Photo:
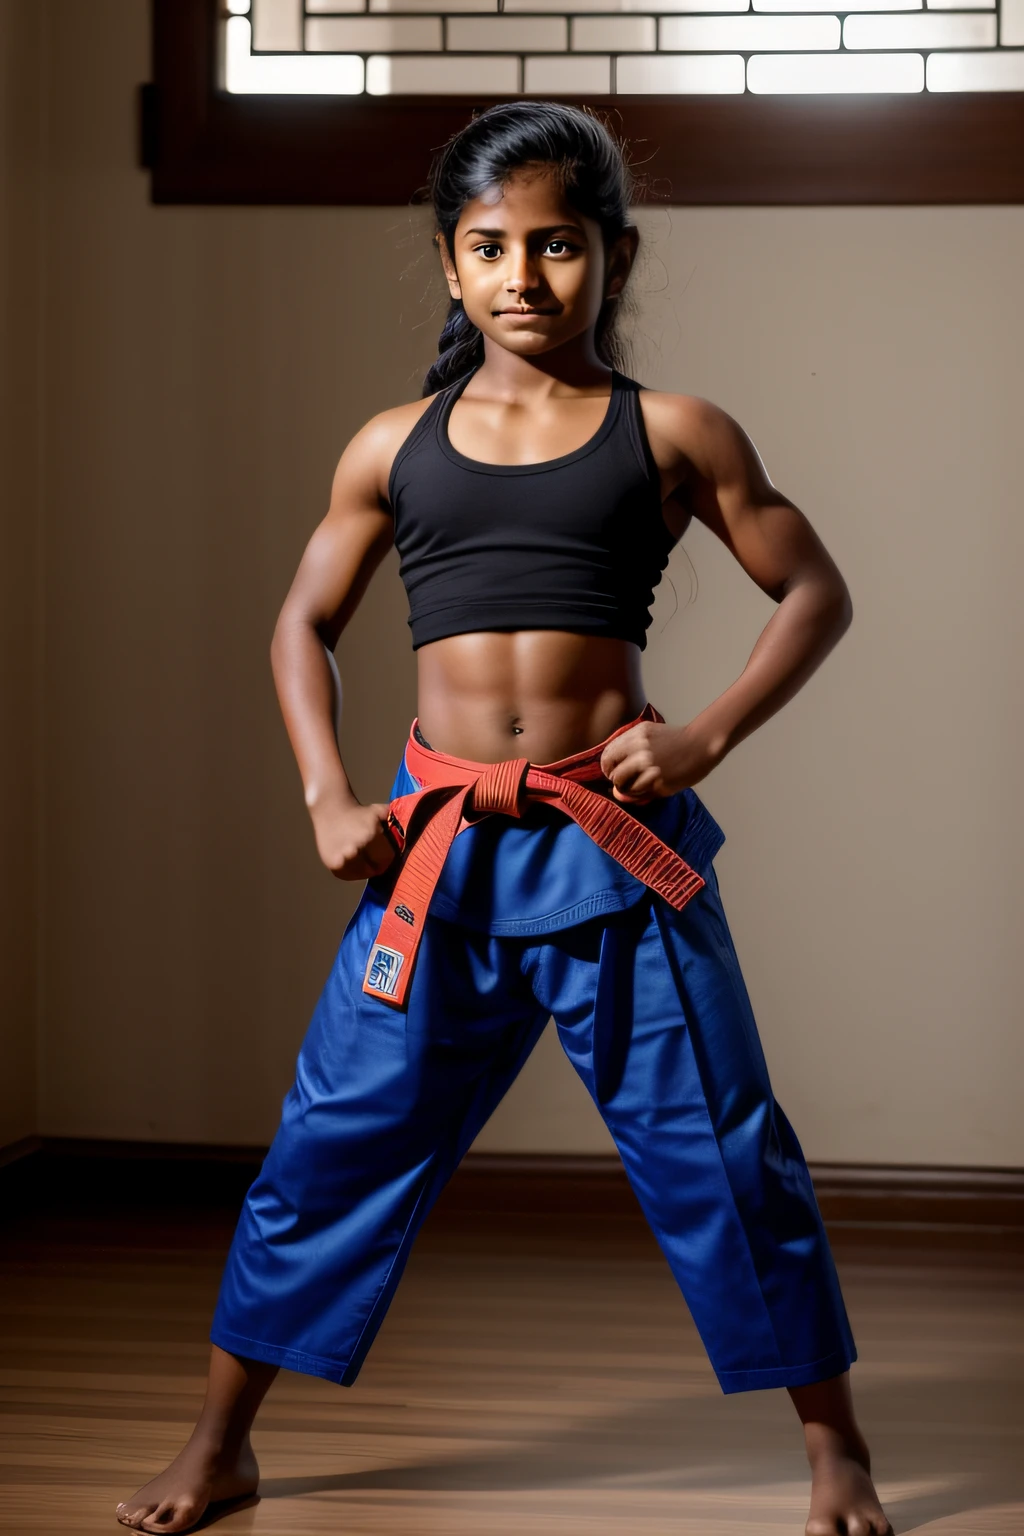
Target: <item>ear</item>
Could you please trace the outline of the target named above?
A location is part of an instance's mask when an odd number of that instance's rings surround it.
[[[461,289],[454,261],[449,251],[444,235],[438,232],[434,238],[440,257],[445,277],[448,284],[450,295],[453,299],[462,299]]]
[[[605,298],[618,297],[625,285],[634,262],[639,242],[639,229],[635,226],[629,224],[607,250],[606,265]]]

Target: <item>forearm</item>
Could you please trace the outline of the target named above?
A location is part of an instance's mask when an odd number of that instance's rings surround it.
[[[784,597],[762,632],[740,677],[690,723],[690,728],[704,736],[714,757],[718,760],[767,720],[795,695],[838,642],[852,620],[852,606],[846,584],[809,579],[795,585]]]
[[[311,813],[328,803],[344,806],[357,802],[341,759],[336,734],[337,698],[334,674],[326,648],[314,626],[305,619],[291,618],[284,612],[278,620],[271,646],[271,664],[280,707],[303,784],[305,802]]]

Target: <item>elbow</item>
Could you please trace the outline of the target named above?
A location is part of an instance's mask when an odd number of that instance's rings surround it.
[[[812,600],[815,626],[823,642],[829,650],[841,639],[852,623],[853,607],[850,592],[841,577],[832,577],[819,584]]]
[[[269,650],[272,664],[280,650],[283,631],[282,619],[283,615],[283,611],[278,617],[271,635]]]
[[[836,571],[815,573],[802,582],[786,586],[780,595],[779,602],[793,591],[800,590],[808,611],[819,630],[830,633],[835,643],[852,624],[853,612],[852,597],[844,580]]]
[[[836,613],[835,622],[837,640],[851,627],[853,616],[852,597],[844,582],[836,597]]]
[[[305,645],[307,637],[312,636],[331,652],[337,642],[337,635],[331,636],[330,627],[325,621],[318,621],[308,614],[286,603],[279,613],[271,637],[269,650],[272,666],[290,650],[298,635],[303,637],[298,643]]]
[[[289,636],[302,624],[307,622],[285,603],[278,615],[270,640],[270,656],[272,664],[279,657],[287,646]]]
[[[822,616],[823,625],[827,625],[836,642],[851,625],[853,616],[852,598],[848,586],[840,573],[834,569],[820,572],[817,605]]]

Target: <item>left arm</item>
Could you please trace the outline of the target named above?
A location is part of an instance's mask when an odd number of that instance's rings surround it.
[[[779,605],[759,637],[740,678],[685,726],[645,723],[616,738],[602,755],[602,768],[614,785],[617,799],[669,795],[704,778],[728,752],[791,699],[823,661],[852,621],[852,600],[842,576],[805,516],[772,484],[751,440],[728,414],[703,399],[646,393],[645,423],[669,496],[665,510],[683,505],[724,543],[745,571]]]

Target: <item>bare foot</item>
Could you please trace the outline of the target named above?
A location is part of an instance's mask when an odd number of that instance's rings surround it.
[[[808,1454],[812,1470],[812,1488],[810,1512],[806,1526],[806,1536],[893,1536],[892,1528],[881,1506],[870,1475],[870,1459],[866,1443],[859,1437],[841,1437],[818,1426],[808,1426]]]
[[[233,1500],[255,1492],[259,1479],[259,1469],[247,1434],[236,1453],[226,1454],[222,1445],[194,1433],[186,1446],[164,1471],[144,1485],[132,1498],[117,1506],[116,1513],[118,1521],[129,1528],[145,1532],[176,1533],[191,1530],[210,1504],[226,1499]]]

